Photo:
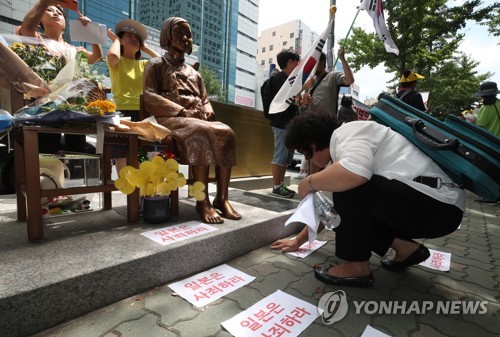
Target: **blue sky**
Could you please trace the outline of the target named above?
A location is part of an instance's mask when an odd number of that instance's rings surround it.
[[[259,35],[262,30],[288,22],[296,19],[300,19],[319,35],[325,28],[328,23],[330,0],[259,0]],[[489,80],[500,83],[500,63],[497,58],[500,53],[499,37],[488,36],[487,27],[469,23],[464,31],[466,37],[459,49],[467,54],[480,63],[477,69],[479,73],[491,72],[496,74]],[[386,81],[390,80],[392,76],[385,73],[383,65],[372,69],[365,67],[354,74],[356,83],[361,87],[360,98],[376,97],[386,86]],[[355,16],[359,2],[354,0],[336,0],[337,9],[335,25],[335,40],[337,41],[345,37]],[[361,10],[354,26],[363,28],[368,32],[374,32],[372,20],[365,12]],[[457,6],[464,1],[456,0],[450,2],[453,6]],[[483,4],[492,4],[494,0],[485,0]],[[334,54],[338,49],[338,45],[335,45]]]

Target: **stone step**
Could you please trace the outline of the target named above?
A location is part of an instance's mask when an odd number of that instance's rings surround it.
[[[270,189],[274,186],[272,176],[263,176],[261,177],[254,177],[244,178],[232,179],[230,183],[230,187],[243,190],[255,190]],[[285,175],[283,183],[288,186],[290,185],[291,179],[290,175]]]
[[[26,223],[17,223],[15,212],[2,213],[3,220],[0,224],[0,270],[4,271],[0,277],[0,330],[3,336],[23,336],[39,332],[102,307],[153,288],[214,267],[300,230],[300,225],[283,226],[297,204],[297,200],[288,200],[241,190],[230,190],[230,199],[233,205],[244,217],[239,221],[227,221],[220,225],[212,225],[219,230],[192,239],[165,246],[156,243],[140,234],[153,229],[198,220],[193,201],[181,195],[180,214],[171,218],[167,224],[152,225],[141,222],[134,224],[126,223],[126,206],[119,206],[111,210],[64,216],[51,219],[45,227],[45,241],[38,243],[27,243]]]

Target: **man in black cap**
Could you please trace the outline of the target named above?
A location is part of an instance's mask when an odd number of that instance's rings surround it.
[[[500,137],[500,100],[496,98],[496,95],[500,93],[497,86],[496,82],[485,82],[480,85],[480,90],[473,95],[482,97],[483,104],[478,113],[476,125],[480,126],[484,128],[493,134],[497,137]]]

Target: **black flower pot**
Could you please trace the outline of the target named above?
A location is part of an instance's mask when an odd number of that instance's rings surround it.
[[[143,211],[143,217],[144,221],[151,224],[155,224],[167,222],[170,218],[171,214],[171,202],[170,197],[158,197],[154,198],[144,198]]]

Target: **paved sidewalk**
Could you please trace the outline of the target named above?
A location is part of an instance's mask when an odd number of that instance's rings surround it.
[[[35,335],[39,337],[54,336],[104,336],[108,337],[117,336],[184,336],[188,337],[219,336],[232,336],[222,328],[221,323],[239,313],[279,289],[289,294],[316,305],[323,294],[341,289],[345,291],[349,307],[346,317],[331,325],[325,325],[320,316],[299,336],[360,336],[368,325],[390,336],[436,337],[441,336],[500,336],[500,238],[499,205],[475,203],[473,194],[468,194],[465,216],[459,230],[444,238],[424,241],[428,248],[451,253],[451,271],[441,272],[420,266],[414,267],[403,273],[392,273],[380,268],[380,259],[374,256],[370,261],[376,281],[373,288],[365,289],[327,286],[313,277],[312,266],[318,264],[335,263],[339,261],[334,255],[334,232],[325,231],[319,235],[318,240],[328,240],[327,244],[314,253],[303,259],[271,250],[268,245],[226,262],[229,265],[255,277],[254,281],[209,305],[198,309],[174,293],[165,285],[126,299]],[[416,302],[421,307],[424,301],[460,301],[464,303],[472,301],[487,301],[487,314],[442,314],[432,310],[422,314],[415,313],[393,315],[374,312],[374,304],[358,314],[352,301],[374,301],[379,304],[383,301]],[[269,193],[267,189],[258,192]]]

